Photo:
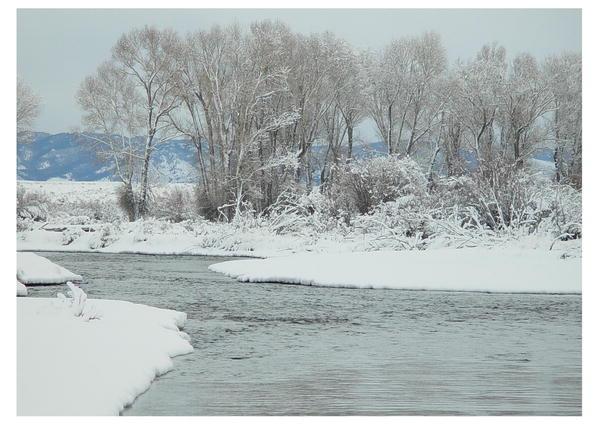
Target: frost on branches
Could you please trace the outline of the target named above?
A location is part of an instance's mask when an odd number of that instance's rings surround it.
[[[82,82],[77,99],[84,113],[82,143],[113,169],[115,184],[80,185],[20,184],[16,199],[20,247],[57,247],[63,250],[161,251],[199,253],[211,250],[253,254],[282,251],[333,250],[423,249],[433,246],[461,247],[535,239],[538,246],[553,250],[581,239],[581,54],[566,53],[539,60],[526,53],[510,57],[501,45],[485,44],[474,57],[459,62],[447,57],[440,35],[429,33],[394,40],[379,51],[362,51],[330,33],[303,35],[278,22],[261,21],[244,28],[235,25],[202,30],[186,35],[146,26],[122,35],[105,63]],[[150,160],[157,145],[185,139],[194,147],[199,178],[196,184],[161,186],[153,179]],[[377,138],[367,140],[360,134],[360,125],[373,125]]]

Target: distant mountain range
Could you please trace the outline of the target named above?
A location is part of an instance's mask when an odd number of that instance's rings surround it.
[[[112,179],[112,164],[100,162],[93,153],[85,147],[85,142],[80,135],[73,133],[50,134],[46,133],[34,133],[30,143],[18,143],[17,150],[17,178],[21,180],[28,180],[41,181],[56,179],[79,181],[96,181]],[[197,170],[195,166],[195,152],[193,146],[188,142],[181,140],[176,140],[158,146],[152,160],[152,165],[154,177],[163,182],[193,182],[197,180]]]
[[[55,179],[79,181],[109,181],[113,179],[111,164],[100,162],[90,150],[85,147],[86,142],[81,135],[74,133],[66,133],[52,134],[37,132],[32,135],[30,142],[17,144],[17,179],[22,180],[43,181]],[[158,146],[152,158],[153,179],[166,183],[171,182],[196,182],[198,177],[196,165],[196,154],[193,146],[189,142],[182,140],[175,140]],[[354,153],[356,157],[363,157],[372,154],[380,154],[387,151],[386,146],[381,142],[366,144],[356,143]],[[533,156],[537,160],[552,166],[553,154],[552,149],[542,149]],[[314,145],[313,150],[317,153],[326,147],[322,145]],[[474,162],[474,158],[465,153],[465,159],[469,162]]]

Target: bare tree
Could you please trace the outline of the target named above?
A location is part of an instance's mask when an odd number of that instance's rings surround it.
[[[133,81],[112,62],[108,61],[99,66],[95,75],[87,77],[82,83],[76,97],[78,103],[85,113],[82,121],[87,131],[82,133],[82,137],[100,159],[112,165],[114,174],[124,185],[124,198],[129,206],[128,211],[130,220],[136,220],[140,214],[140,199],[134,192],[133,186],[135,181],[139,182],[141,166],[144,156],[143,144],[137,136],[144,123],[144,112],[141,106],[142,102],[140,96]]]
[[[86,136],[99,155],[111,161],[117,176],[131,192],[139,184],[132,220],[148,212],[149,168],[156,146],[182,135],[195,147],[199,172],[198,203],[204,214],[212,219],[236,219],[243,211],[266,213],[289,191],[299,192],[311,190],[320,170],[321,189],[329,194],[343,170],[354,163],[354,130],[365,118],[373,121],[393,161],[405,156],[411,157],[402,163],[422,167],[431,183],[443,169],[450,176],[472,173],[474,182],[494,193],[525,168],[523,163],[544,140],[544,130],[551,129],[550,140],[555,148],[556,179],[580,186],[581,164],[581,55],[563,55],[548,59],[541,68],[534,58],[523,53],[508,63],[504,48],[495,44],[485,45],[473,59],[449,68],[440,36],[432,32],[396,40],[378,52],[357,52],[347,42],[329,33],[305,35],[292,32],[285,24],[261,20],[244,29],[237,25],[217,26],[179,38],[175,32],[147,27],[124,34],[114,47],[111,60],[98,68],[98,72],[84,81],[77,99],[85,112]]]
[[[153,27],[145,26],[144,28],[134,30],[122,36],[113,49],[113,59],[117,67],[127,74],[140,94],[139,98],[145,112],[145,143],[141,179],[141,187],[139,211],[142,216],[148,212],[148,177],[151,157],[157,145],[175,138],[178,134],[173,128],[169,116],[180,104],[180,99],[177,95],[177,75],[179,71],[179,66],[176,60],[178,56],[177,52],[181,45],[176,34],[173,30],[159,30]]]
[[[505,139],[500,141],[507,143],[511,148],[513,156],[512,160],[518,169],[523,167],[524,158],[532,154],[536,143],[540,141],[536,136],[536,125],[542,117],[552,109],[552,96],[547,83],[541,73],[536,61],[531,55],[523,54],[518,56],[512,61],[505,87],[502,91],[500,111],[502,115],[501,119],[504,127],[502,133]]]
[[[368,77],[368,84],[367,93],[369,114],[375,123],[379,134],[386,145],[390,155],[395,153],[396,141],[402,132],[402,126],[405,121],[409,104],[402,104],[400,94],[409,92],[407,81],[408,70],[410,65],[409,44],[407,40],[397,40],[389,44],[380,54],[368,54],[363,57]]]
[[[577,187],[581,187],[582,139],[582,112],[581,108],[582,96],[582,63],[581,54],[571,53],[565,53],[560,55],[549,57],[544,64],[544,75],[547,81],[553,97],[553,108],[550,139],[554,142],[554,161],[556,170],[555,179],[559,182],[565,180]]]
[[[171,115],[174,125],[191,139],[196,147],[201,171],[201,188],[203,199],[211,208],[217,207],[228,220],[239,212],[244,202],[250,199],[262,210],[273,200],[273,180],[288,172],[285,167],[268,166],[273,163],[283,164],[281,157],[287,154],[286,145],[278,143],[280,133],[298,120],[298,114],[291,103],[288,85],[289,68],[285,64],[286,44],[291,36],[288,28],[280,24],[266,21],[252,25],[250,33],[242,34],[238,26],[214,27],[208,32],[202,31],[189,35],[182,53],[179,94],[184,106],[178,116]]]
[[[41,103],[40,99],[24,81],[19,78],[18,77],[17,82],[16,120],[17,124],[17,136],[18,134],[29,130],[35,119],[39,115]],[[20,140],[25,142],[25,138],[21,137]]]
[[[330,171],[338,165],[342,157],[342,144],[347,141],[346,161],[350,161],[352,154],[354,128],[362,118],[364,110],[361,85],[361,74],[357,55],[345,41],[337,38],[326,32],[323,36],[323,42],[325,49],[329,52],[325,68],[327,73],[322,92],[323,98],[327,100],[327,105],[321,117],[321,139],[325,141],[327,147],[322,158],[322,167],[320,180],[323,190],[328,182]]]
[[[437,81],[446,69],[446,55],[439,36],[434,33],[425,33],[418,37],[397,40],[388,45],[382,53],[368,64],[370,78],[369,97],[369,109],[371,118],[375,121],[380,135],[388,147],[388,154],[398,153],[404,146],[404,153],[409,156],[413,154],[417,144],[430,135],[431,128],[441,111],[441,105],[435,102],[441,98],[435,95],[435,88]]]
[[[478,167],[483,170],[493,162],[493,150],[495,134],[494,128],[500,105],[500,94],[503,90],[506,77],[506,53],[503,47],[494,44],[484,46],[477,55],[475,59],[465,64],[457,64],[457,74],[458,90],[454,108],[457,112],[454,118],[459,120],[460,124],[469,135],[468,140],[468,146],[474,151]]]

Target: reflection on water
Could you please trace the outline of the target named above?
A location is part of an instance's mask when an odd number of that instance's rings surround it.
[[[581,296],[426,292],[390,290],[362,290],[240,283],[209,271],[206,267],[225,258],[180,257],[108,254],[41,253],[52,260],[84,276],[87,284],[84,288],[90,297],[120,299],[188,312],[185,331],[191,336],[195,352],[175,359],[175,370],[161,376],[123,415],[321,415],[340,414],[360,415],[498,414],[581,415]],[[60,287],[31,288],[30,296],[54,296]]]

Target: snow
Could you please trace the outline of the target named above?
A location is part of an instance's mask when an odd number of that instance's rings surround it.
[[[82,277],[56,264],[45,258],[30,252],[17,252],[17,280],[26,285],[45,284],[62,284],[68,281],[81,281]]]
[[[387,251],[332,254],[301,254],[265,259],[252,259],[231,261],[210,265],[210,269],[238,279],[244,282],[274,282],[292,284],[355,288],[497,292],[532,293],[581,293],[581,259],[577,257],[565,257],[558,252],[526,249],[500,249],[466,248],[462,249],[432,249],[424,251]]]
[[[72,286],[73,299],[17,298],[17,415],[116,415],[149,387],[155,377],[173,368],[172,357],[193,351],[187,335],[179,330],[187,319],[185,313],[157,308],[123,301],[88,299],[80,289]]]
[[[21,283],[17,280],[16,282],[16,286],[17,296],[27,296],[28,293],[27,290],[26,286]]]
[[[35,229],[17,233],[17,249],[21,251],[99,252],[108,253],[131,253],[177,255],[240,256],[262,258],[278,256],[285,256],[296,253],[338,253],[377,250],[396,250],[393,238],[385,239],[376,232],[367,234],[359,233],[347,234],[325,231],[315,235],[308,231],[289,234],[277,234],[264,227],[251,228],[237,227],[231,224],[206,222],[172,223],[150,219],[133,223],[68,225],[64,224],[48,225],[43,229]],[[516,239],[508,237],[488,240],[486,245],[505,245],[512,248],[548,250],[555,239],[549,234],[535,234],[522,236]],[[471,247],[471,243],[486,243],[486,240],[448,240],[444,237],[438,237],[430,242],[429,248],[454,248],[462,245]],[[580,255],[581,247],[581,239],[555,242],[553,250]],[[47,230],[53,227],[65,228],[63,232]],[[84,231],[80,228],[93,228],[95,231]]]
[[[459,218],[428,223],[427,230],[433,235],[426,239],[412,238],[403,235],[406,218],[397,225],[396,218],[404,212],[391,203],[376,214],[356,216],[350,227],[327,216],[327,202],[319,196],[305,199],[312,206],[326,202],[309,216],[269,215],[268,219],[243,217],[239,221],[230,223],[210,222],[194,215],[181,222],[169,222],[168,218],[152,217],[129,223],[118,206],[116,192],[120,183],[110,182],[21,182],[17,184],[34,198],[37,194],[41,199],[41,205],[28,205],[29,215],[41,217],[18,220],[17,249],[21,251],[46,251],[166,254],[266,257],[285,256],[295,253],[336,253],[387,250],[403,250],[409,248],[446,248],[505,245],[509,247],[547,250],[553,245],[553,250],[580,255],[581,240],[560,241],[556,243],[555,224],[549,229],[545,227],[534,233],[525,228],[498,233],[470,230],[461,227]],[[169,184],[152,188],[155,199],[161,199],[176,188],[187,193],[193,193],[193,184]],[[578,216],[576,210],[566,215]]]

